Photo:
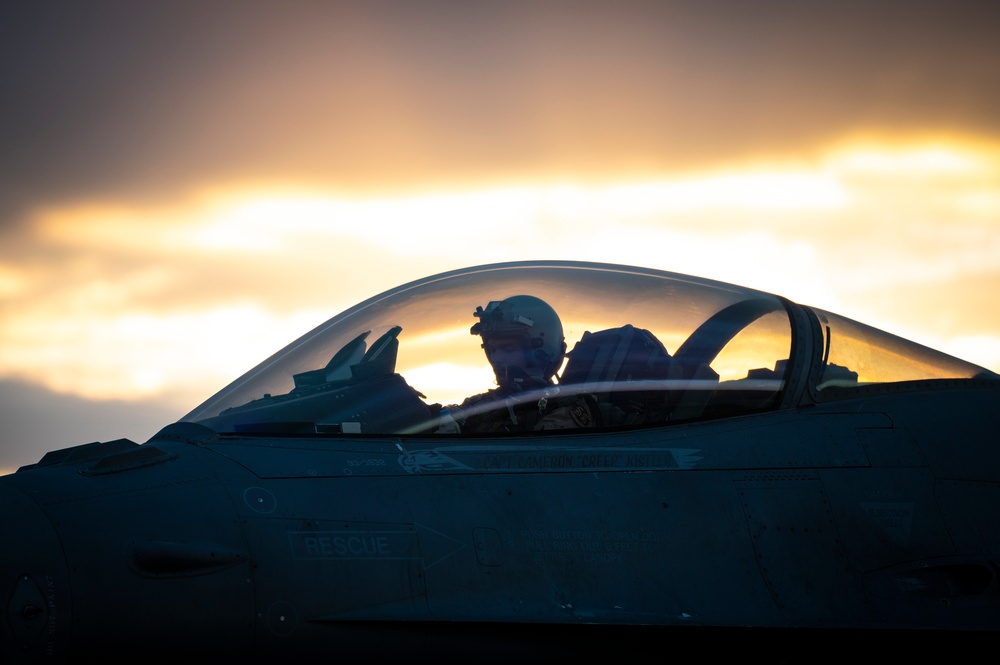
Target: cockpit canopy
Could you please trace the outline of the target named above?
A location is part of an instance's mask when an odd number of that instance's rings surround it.
[[[477,307],[522,293],[542,299],[558,312],[569,352],[555,384],[522,397],[533,402],[557,394],[589,394],[601,405],[600,427],[615,428],[724,417],[779,408],[792,373],[814,377],[810,394],[838,396],[867,384],[949,378],[1000,378],[987,370],[821,310],[804,310],[806,317],[793,317],[796,305],[770,294],[714,281],[646,269],[590,263],[530,262],[476,267],[434,276],[380,294],[340,314],[295,341],[218,393],[182,419],[223,432],[321,434],[439,434],[439,409],[495,387],[495,375],[481,348],[482,339],[470,333]],[[793,350],[807,338],[817,352],[798,359]],[[810,373],[808,365],[823,365]]]

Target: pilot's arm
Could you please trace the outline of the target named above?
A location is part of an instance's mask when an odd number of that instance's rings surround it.
[[[569,404],[557,407],[550,412],[545,414],[533,428],[535,430],[566,429],[577,428],[591,428],[597,425],[596,406],[588,396],[580,395]]]
[[[498,401],[496,392],[487,393],[469,398],[460,405],[453,405],[442,408],[439,414],[439,425],[435,434],[453,434],[463,432],[489,432],[591,428],[597,425],[597,407],[592,397],[583,394],[570,399],[551,400],[548,405],[522,405],[511,410],[501,405],[469,418],[467,411],[477,411],[474,407],[481,406],[485,402]]]

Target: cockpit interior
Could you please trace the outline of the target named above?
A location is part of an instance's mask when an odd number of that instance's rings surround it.
[[[326,436],[379,435],[450,436],[441,427],[442,411],[470,396],[495,388],[495,378],[478,337],[470,334],[475,310],[487,302],[519,294],[531,294],[550,304],[561,318],[567,354],[551,385],[526,391],[515,398],[529,403],[577,394],[591,395],[600,410],[594,429],[661,426],[792,408],[804,403],[843,398],[873,386],[910,386],[915,382],[947,380],[1000,380],[994,372],[824,310],[799,306],[779,296],[701,278],[631,267],[569,262],[530,262],[469,268],[413,282],[374,297],[338,315],[298,339],[223,389],[181,420],[200,423],[220,432]]]

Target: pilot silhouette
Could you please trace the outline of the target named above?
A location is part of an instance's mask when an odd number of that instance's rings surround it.
[[[496,377],[497,388],[468,398],[463,403],[443,410],[442,419],[448,422],[437,431],[492,432],[594,427],[596,408],[591,397],[582,395],[560,397],[554,378],[566,355],[566,345],[561,321],[554,309],[543,300],[530,295],[517,295],[498,301],[491,301],[484,307],[477,307],[474,316],[480,320],[470,328],[470,334],[481,336],[483,349]]]

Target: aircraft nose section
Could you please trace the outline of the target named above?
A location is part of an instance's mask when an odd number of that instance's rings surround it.
[[[70,623],[69,587],[65,559],[57,533],[47,515],[27,494],[12,486],[10,477],[0,479],[0,593],[0,608],[5,619],[0,626],[0,662],[58,662],[66,657]]]

